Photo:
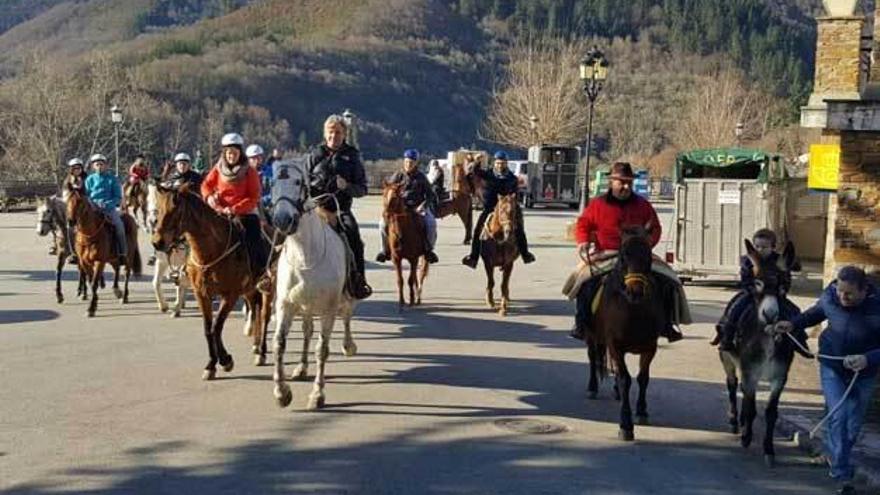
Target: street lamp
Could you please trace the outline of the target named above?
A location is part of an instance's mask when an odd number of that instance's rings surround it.
[[[355,147],[358,147],[356,120],[357,116],[347,108],[342,115],[345,120],[348,131],[348,136],[347,136],[349,144]]]
[[[736,141],[737,145],[740,145],[743,133],[744,133],[744,124],[740,121],[736,123],[735,129],[735,133]]]
[[[583,88],[589,102],[589,109],[588,132],[586,146],[586,160],[582,193],[580,200],[580,212],[582,213],[586,207],[589,200],[589,187],[590,159],[592,151],[592,130],[594,110],[594,104],[599,95],[607,76],[609,63],[599,48],[595,46],[588,51],[580,66],[580,78],[583,84]]]
[[[120,173],[119,166],[119,129],[123,119],[123,115],[119,106],[114,104],[110,109],[111,115],[111,120],[115,128],[115,167],[117,176],[118,178]]]

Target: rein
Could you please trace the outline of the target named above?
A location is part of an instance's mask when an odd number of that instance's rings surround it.
[[[92,240],[99,234],[103,231],[102,227],[107,224],[106,216],[96,211],[100,221],[94,232],[91,234],[86,233],[85,229],[85,225],[79,225],[78,233],[82,234],[87,240]],[[86,205],[92,206],[93,211],[98,209],[90,204],[86,199],[81,197],[80,199],[84,201]]]
[[[228,230],[227,240],[226,244],[227,248],[221,255],[209,263],[203,264],[196,260],[195,249],[191,249],[188,258],[188,262],[191,262],[193,265],[204,273],[219,263],[235,251],[241,245],[241,241],[232,244],[233,230],[233,221],[226,219]],[[183,224],[185,217],[182,213],[179,222],[179,232],[183,232]]]

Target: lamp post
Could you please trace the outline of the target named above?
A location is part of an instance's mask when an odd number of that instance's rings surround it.
[[[590,161],[592,150],[592,130],[594,110],[594,104],[602,89],[607,76],[609,63],[599,48],[595,46],[588,51],[580,66],[580,78],[583,84],[583,89],[588,99],[589,105],[589,115],[586,148],[586,160],[582,192],[579,210],[582,214],[588,203],[589,199],[589,185]]]
[[[744,132],[744,126],[743,122],[739,121],[738,121],[735,127],[735,135],[737,147],[741,144],[742,137]]]
[[[352,146],[359,147],[358,145],[356,121],[357,116],[347,108],[342,115],[346,122],[348,129],[348,135],[347,137],[349,142]]]
[[[120,173],[119,166],[119,128],[123,120],[123,115],[119,106],[114,104],[111,108],[111,120],[115,128],[115,167],[117,176],[118,178]]]

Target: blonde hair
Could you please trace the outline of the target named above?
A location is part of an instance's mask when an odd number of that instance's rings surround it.
[[[324,128],[327,128],[329,126],[334,126],[338,125],[342,127],[346,131],[348,130],[348,126],[346,121],[344,117],[340,115],[336,114],[332,114],[325,120],[324,124]]]

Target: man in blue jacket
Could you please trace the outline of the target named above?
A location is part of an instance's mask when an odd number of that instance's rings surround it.
[[[95,154],[88,161],[95,171],[85,179],[85,191],[90,200],[107,215],[115,230],[117,253],[120,259],[124,264],[127,254],[127,246],[124,226],[118,208],[120,204],[122,195],[121,187],[117,177],[109,171],[106,157],[101,154]]]
[[[789,332],[795,330],[802,330],[827,320],[827,327],[822,333],[819,340],[819,352],[824,355],[844,357],[843,361],[820,358],[820,375],[826,407],[829,411],[839,403],[856,371],[858,375],[852,390],[842,405],[828,420],[825,444],[831,467],[830,476],[843,483],[839,493],[846,495],[854,494],[855,490],[851,484],[854,476],[854,467],[850,460],[851,452],[858,438],[877,379],[880,368],[880,295],[863,270],[852,265],[840,269],[837,280],[828,287],[815,305],[789,322],[777,323],[777,331]]]

